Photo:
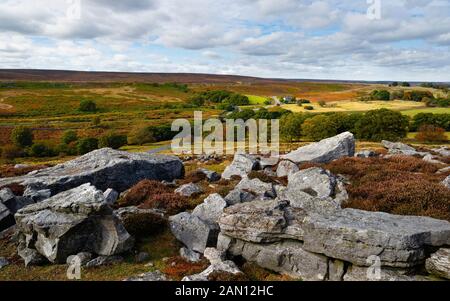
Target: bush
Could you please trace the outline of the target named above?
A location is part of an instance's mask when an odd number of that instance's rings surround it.
[[[7,145],[3,147],[2,148],[1,157],[4,159],[8,160],[12,160],[16,158],[22,157],[24,154],[22,149],[17,146],[13,145]]]
[[[305,106],[304,109],[310,111],[314,110],[314,107],[312,106]]]
[[[98,149],[98,143],[99,145],[98,139],[94,138],[85,138],[83,139],[78,141],[77,146],[77,151],[79,155],[83,155],[95,150]]]
[[[324,101],[319,101],[318,104],[322,107],[326,107],[326,102]]]
[[[379,110],[369,111],[362,116],[355,126],[355,134],[360,139],[372,141],[391,140],[398,140],[407,136],[409,121],[408,117],[404,116],[399,112],[386,109],[381,109]]]
[[[411,125],[411,130],[413,131],[417,131],[419,130],[421,126],[426,125],[435,125],[433,126],[444,128],[445,130],[450,131],[450,114],[440,114],[424,113],[420,113],[416,115],[413,118]]]
[[[40,157],[38,158],[47,157],[51,157],[55,155],[55,150],[50,146],[46,143],[40,142],[32,145],[29,151],[29,155],[33,157]]]
[[[186,198],[174,193],[165,193],[161,194],[155,195],[153,197],[143,203],[139,207],[143,209],[155,209],[164,210],[167,214],[171,215],[175,215],[186,210],[190,209],[190,205]]]
[[[376,90],[371,93],[371,98],[372,100],[376,100],[389,101],[391,98],[390,92],[386,90]]]
[[[102,148],[108,147],[114,149],[118,149],[122,147],[123,146],[127,145],[127,136],[125,135],[119,135],[112,133],[110,133],[100,138],[99,143],[99,147]]]
[[[135,129],[130,135],[129,144],[133,144],[142,145],[146,143],[150,143],[163,141],[167,141],[173,139],[177,133],[171,131],[171,125],[161,125],[157,126],[151,126],[140,128]]]
[[[57,153],[64,156],[64,155],[73,156],[78,155],[77,144],[76,142],[72,142],[69,144],[62,143],[58,145],[56,149],[56,153]]]
[[[337,125],[332,118],[325,115],[318,115],[314,117],[305,121],[302,126],[302,133],[308,138],[312,140],[316,141],[331,137],[337,135]]]
[[[23,127],[19,126],[21,127],[17,127],[12,131],[11,135],[11,139],[14,144],[18,147],[23,148],[31,146],[33,143],[33,133],[31,129],[29,128]]]
[[[95,102],[91,100],[85,100],[81,101],[79,106],[79,110],[83,112],[95,112],[97,111],[97,107]]]
[[[145,213],[140,214],[133,214],[124,218],[123,222],[124,226],[128,233],[135,237],[144,237],[161,232],[166,226],[166,222],[163,217],[162,217],[157,214]]]
[[[68,130],[63,134],[62,139],[61,138],[62,143],[67,144],[67,145],[78,140],[77,132],[72,130]]]
[[[287,114],[281,117],[280,122],[280,134],[282,139],[286,141],[299,141],[302,134],[302,123],[307,119],[311,117],[306,114],[298,113],[297,114],[291,113],[292,114]]]
[[[420,127],[419,132],[416,136],[416,139],[421,142],[445,142],[447,141],[447,137],[445,131],[445,129],[431,125],[424,125]]]
[[[156,195],[158,195],[166,193],[170,193],[172,191],[168,187],[160,182],[151,180],[143,180],[128,190],[123,198],[119,200],[118,204],[120,208],[121,207],[137,206],[142,204]]]
[[[432,92],[428,91],[419,91],[416,90],[412,91],[408,91],[404,92],[403,100],[420,102],[427,98],[430,99],[434,99],[434,96]]]

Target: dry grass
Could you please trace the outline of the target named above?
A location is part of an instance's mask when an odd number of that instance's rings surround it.
[[[159,195],[173,192],[173,190],[169,188],[165,185],[160,182],[156,181],[148,180],[143,180],[128,190],[128,191],[123,198],[119,200],[118,205],[120,207],[136,206],[140,205],[149,200],[153,197]]]
[[[169,278],[174,280],[179,281],[186,276],[197,274],[203,271],[209,266],[209,262],[205,259],[197,263],[192,263],[185,260],[179,256],[175,256],[167,259],[166,262],[166,266],[160,271],[163,273]]]

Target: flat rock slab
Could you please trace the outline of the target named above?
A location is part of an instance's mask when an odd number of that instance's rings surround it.
[[[147,179],[172,181],[183,176],[184,172],[184,167],[182,161],[176,157],[169,156],[151,155],[144,153],[130,153],[106,148],[91,152],[74,160],[45,169],[33,172],[27,175],[19,177],[0,179],[0,187],[15,183],[20,184],[26,187],[32,187],[36,190],[50,189],[53,195],[79,186],[83,184],[90,183],[98,189],[104,191],[110,188],[115,190],[120,193],[126,190],[142,180]]]
[[[450,280],[450,249],[448,248],[442,248],[432,255],[426,262],[426,268],[427,270],[430,274]]]

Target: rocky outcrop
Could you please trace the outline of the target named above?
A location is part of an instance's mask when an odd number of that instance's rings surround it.
[[[433,152],[439,154],[441,156],[446,157],[450,157],[450,148],[446,147],[445,148],[444,146],[439,148],[433,149],[432,150]]]
[[[398,142],[396,143],[384,140],[383,139],[382,144],[388,151],[389,155],[400,155],[415,156],[419,156],[423,157],[429,155],[429,153],[425,152],[419,152],[414,148],[406,144]]]
[[[175,193],[185,197],[190,197],[196,195],[201,194],[203,191],[201,187],[193,183],[188,184],[184,185],[183,185],[177,189],[176,188]]]
[[[368,158],[377,157],[377,153],[375,151],[369,150],[364,150],[356,153],[355,156],[357,158]]]
[[[426,262],[426,268],[429,273],[436,276],[447,279],[450,279],[450,249],[446,248],[442,248],[435,253],[431,255],[431,256]]]
[[[327,163],[343,157],[353,157],[355,153],[355,139],[353,133],[347,132],[337,136],[323,140],[319,142],[308,145],[281,157],[282,159],[289,160],[297,164],[306,162],[321,163]]]
[[[260,162],[258,158],[254,156],[250,155],[242,154],[236,154],[233,161],[231,165],[226,168],[221,177],[225,179],[230,179],[234,176],[239,176],[243,178],[247,176],[251,171],[260,169]]]
[[[213,171],[206,169],[200,169],[197,171],[205,175],[207,180],[211,183],[219,181],[221,179],[221,175],[214,171]]]
[[[4,204],[0,202],[0,232],[6,229],[7,229],[15,224],[15,220],[13,215],[9,210]]]
[[[272,198],[276,197],[276,194],[273,183],[266,183],[256,178],[254,179],[244,178],[235,188],[236,190],[248,192],[260,198],[269,197],[267,198]]]
[[[75,255],[72,255],[67,258],[66,263],[69,265],[77,265],[84,266],[91,261],[93,256],[91,253],[86,252],[82,252]]]
[[[197,217],[208,224],[212,229],[219,229],[218,221],[224,210],[227,205],[226,201],[218,194],[212,194],[206,198],[202,204],[196,207],[192,213],[192,215]]]
[[[0,191],[0,232],[14,225],[15,224],[14,215],[18,210],[26,206],[34,203],[34,201],[28,197],[16,196],[13,193],[9,188],[5,188]]]
[[[299,171],[300,170],[298,166],[294,163],[290,161],[285,160],[280,162],[277,169],[276,176],[280,178],[282,177],[286,177],[290,175]]]
[[[90,184],[86,184],[74,189],[63,192],[43,202],[31,205],[19,210],[15,216],[20,238],[19,254],[26,260],[33,250],[53,263],[65,263],[68,256],[83,252],[87,252],[100,255],[109,256],[122,253],[129,250],[133,245],[133,240],[106,202],[104,198],[103,193]]]
[[[201,259],[201,255],[198,253],[188,249],[184,247],[180,249],[180,253],[179,251],[181,257],[186,260],[186,261],[195,263],[200,261]]]
[[[240,189],[234,189],[225,197],[225,201],[226,201],[228,206],[229,206],[245,202],[249,202],[255,200],[257,196],[249,192],[238,190]]]
[[[144,153],[130,153],[106,148],[94,151],[71,161],[49,168],[33,172],[24,176],[12,178],[0,179],[0,187],[15,183],[32,189],[38,191],[47,189],[51,190],[52,195],[77,187],[83,184],[90,183],[98,189],[104,191],[110,188],[120,192],[124,191],[136,184],[140,181],[146,179],[171,181],[177,178],[181,178],[184,173],[184,167],[180,159],[176,157],[151,155]]]

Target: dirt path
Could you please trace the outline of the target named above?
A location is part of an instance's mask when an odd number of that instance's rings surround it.
[[[5,110],[12,110],[14,107],[11,105],[2,103],[4,102],[4,98],[1,98],[0,101],[0,109]]]

